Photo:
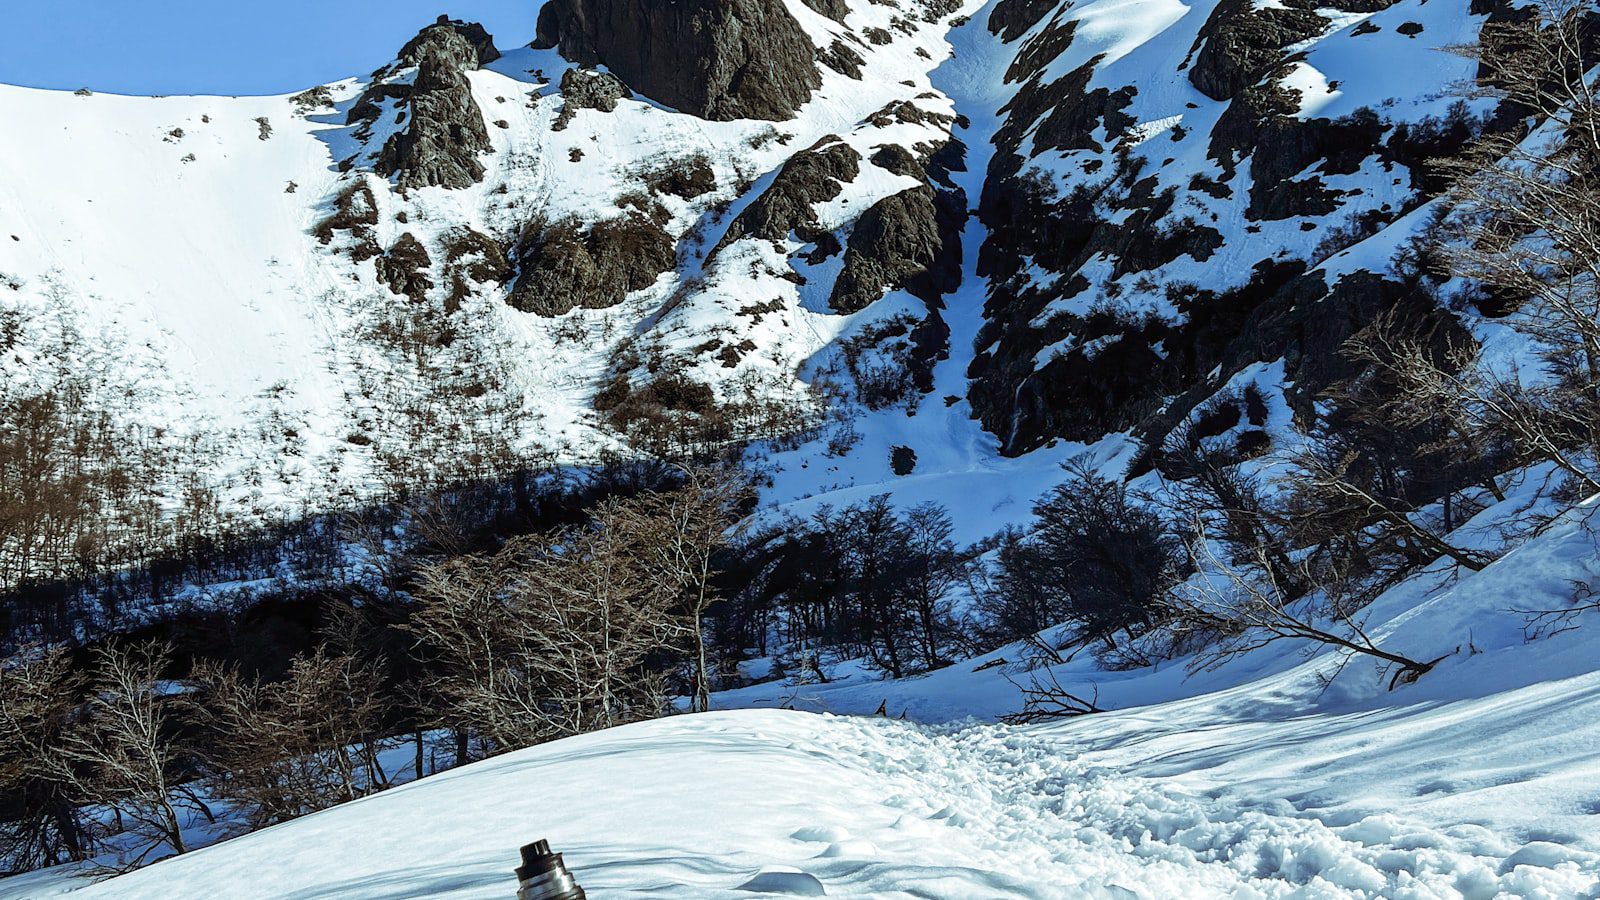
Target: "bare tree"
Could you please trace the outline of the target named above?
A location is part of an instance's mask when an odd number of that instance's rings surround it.
[[[1500,101],[1502,115],[1516,126],[1484,135],[1460,158],[1438,161],[1439,170],[1454,180],[1440,226],[1440,249],[1451,273],[1517,310],[1508,323],[1534,340],[1544,359],[1538,372],[1487,372],[1475,366],[1458,375],[1413,366],[1412,379],[1438,393],[1465,396],[1476,414],[1499,426],[1534,458],[1549,459],[1592,491],[1600,492],[1593,466],[1573,453],[1600,454],[1600,109],[1597,105],[1593,27],[1589,7],[1574,0],[1540,0],[1514,21],[1485,25],[1479,46],[1461,50],[1480,61],[1479,76],[1468,92]]]
[[[1448,425],[1435,449],[1441,454],[1486,456],[1475,480],[1499,500],[1505,496],[1490,468],[1508,468],[1542,460],[1550,463],[1593,493],[1600,493],[1600,475],[1585,454],[1598,438],[1594,433],[1600,423],[1589,418],[1583,404],[1572,402],[1571,385],[1543,378],[1525,379],[1519,370],[1495,371],[1482,364],[1475,347],[1461,347],[1441,361],[1418,343],[1396,334],[1382,317],[1373,326],[1355,337],[1347,348],[1352,355],[1374,366],[1398,385],[1398,400],[1385,408],[1382,414],[1403,428],[1423,421]]]
[[[1017,688],[1023,700],[1022,710],[1000,717],[1006,724],[1023,725],[1064,718],[1071,718],[1105,711],[1099,705],[1099,691],[1093,685],[1087,697],[1080,690],[1070,689],[1061,684],[1053,669],[1045,665],[1034,669],[1025,685],[1006,675],[1007,680]]]
[[[57,760],[58,772],[70,787],[76,802],[114,810],[125,831],[149,841],[135,859],[135,864],[165,845],[175,854],[186,853],[182,811],[200,812],[210,818],[211,812],[186,783],[186,751],[176,742],[176,709],[162,676],[170,663],[171,647],[156,641],[138,644],[114,643],[97,652],[89,695],[74,726],[63,735]]]
[[[408,627],[437,671],[429,687],[447,711],[440,717],[446,724],[468,727],[499,752],[657,715],[666,709],[665,681],[648,663],[689,635],[689,621],[679,613],[682,585],[653,575],[643,566],[636,531],[624,523],[636,513],[626,502],[613,501],[600,508],[593,526],[513,539],[499,553],[455,558],[423,570],[416,613]]]
[[[242,678],[235,669],[205,665],[196,672],[199,720],[209,727],[211,740],[207,758],[213,792],[244,807],[250,827],[264,827],[354,799],[386,787],[389,780],[378,761],[379,736],[387,706],[376,667],[350,656],[332,653],[322,647],[293,661],[286,679],[268,684]]]
[[[1167,609],[1168,629],[1181,638],[1187,633],[1201,634],[1200,649],[1191,662],[1191,671],[1211,670],[1238,656],[1286,639],[1308,640],[1343,652],[1371,657],[1394,669],[1389,686],[1414,681],[1446,657],[1421,662],[1382,647],[1366,633],[1358,612],[1337,604],[1321,604],[1287,595],[1262,556],[1249,566],[1219,559],[1211,549],[1203,523],[1197,522],[1191,552],[1200,566],[1200,574],[1162,595],[1161,602]]]
[[[1315,444],[1295,455],[1293,473],[1285,477],[1293,491],[1289,513],[1302,537],[1313,534],[1317,540],[1333,540],[1359,546],[1370,544],[1373,538],[1386,539],[1408,551],[1412,564],[1424,563],[1429,556],[1442,556],[1471,571],[1482,570],[1493,558],[1484,553],[1454,545],[1418,519],[1413,508],[1397,490],[1380,488],[1384,479],[1374,474],[1361,448],[1334,443]],[[1337,552],[1347,557],[1356,552],[1348,548]]]
[[[682,591],[694,642],[691,710],[710,710],[711,682],[705,626],[706,610],[720,599],[714,588],[716,557],[738,539],[738,507],[750,497],[751,489],[746,478],[730,469],[698,467],[685,470],[683,484],[675,490],[647,494],[633,503],[616,505],[610,510],[609,527],[624,531],[660,592]]]
[[[62,775],[61,746],[79,703],[82,686],[65,651],[27,648],[0,664],[0,798],[0,865],[8,872],[25,871],[85,858],[91,850],[89,835]]]
[[[1080,460],[1067,465],[1068,478],[1035,505],[1035,529],[1029,536],[1001,550],[999,589],[1044,609],[1049,624],[1072,623],[1081,641],[1102,641],[1110,649],[1118,632],[1133,634],[1158,620],[1159,596],[1182,576],[1184,561],[1181,541],[1155,508],[1134,495],[1121,480],[1108,479]]]
[[[1235,559],[1261,560],[1277,584],[1291,597],[1302,596],[1313,587],[1293,561],[1293,553],[1284,534],[1284,518],[1271,501],[1269,487],[1261,476],[1247,471],[1236,460],[1216,452],[1197,436],[1190,425],[1174,431],[1162,453],[1181,481],[1174,493],[1177,514],[1184,519],[1204,521],[1216,540]]]
[[[965,578],[969,560],[958,553],[952,537],[954,529],[947,511],[940,505],[930,502],[917,505],[906,512],[907,548],[911,558],[904,589],[917,619],[924,669],[936,668],[946,662],[942,649],[949,637],[951,617],[948,596],[953,588]]]

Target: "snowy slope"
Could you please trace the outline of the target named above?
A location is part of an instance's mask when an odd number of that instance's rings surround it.
[[[509,895],[517,845],[548,836],[594,897],[738,897],[763,872],[803,896],[812,876],[834,897],[1202,897],[1593,898],[1600,887],[1600,674],[1594,666],[1600,635],[1594,613],[1558,633],[1529,632],[1528,611],[1559,607],[1575,582],[1596,577],[1593,501],[1482,571],[1453,578],[1427,571],[1387,592],[1371,608],[1368,633],[1391,650],[1444,661],[1415,684],[1390,688],[1378,666],[1291,642],[1273,645],[1205,673],[1190,674],[1181,659],[1153,669],[1106,673],[1085,656],[1054,668],[1059,681],[1113,711],[1022,728],[988,723],[1019,706],[1016,684],[1030,677],[1016,646],[915,679],[890,682],[851,676],[843,665],[828,685],[767,684],[716,696],[718,707],[773,706],[673,718],[565,740],[479,763],[94,885],[53,872],[0,883],[0,898],[46,896],[77,887],[84,898],[207,896],[298,898],[500,897]],[[1481,531],[1505,510],[1489,509],[1461,532]],[[869,716],[879,703],[909,722]]]
[[[1074,411],[1074,398],[1039,394],[1119,342],[1062,325],[1098,310],[1185,328],[1173,291],[1247,287],[1257,262],[1304,263],[1315,278],[1385,271],[1394,248],[1419,225],[1421,197],[1403,165],[1372,155],[1287,173],[1335,192],[1333,211],[1267,218],[1253,213],[1251,156],[1239,156],[1228,192],[1188,189],[1226,174],[1211,148],[1232,103],[1199,92],[1187,74],[1218,3],[1118,0],[1052,4],[969,0],[964,24],[921,23],[886,45],[859,41],[864,79],[822,69],[823,85],[789,122],[709,122],[633,97],[608,113],[586,108],[560,131],[562,60],[551,52],[515,49],[469,78],[493,145],[481,184],[400,192],[368,169],[393,119],[359,138],[343,116],[368,83],[333,85],[331,106],[302,111],[291,98],[119,98],[0,88],[0,154],[0,303],[66,311],[126,364],[166,373],[132,412],[182,431],[225,430],[212,464],[240,504],[266,509],[372,490],[377,464],[352,433],[384,439],[385,387],[409,390],[408,375],[366,337],[369,316],[405,302],[314,230],[344,189],[373,188],[383,249],[410,233],[430,252],[442,292],[441,250],[454,230],[468,227],[509,245],[532,218],[607,220],[650,166],[704,152],[718,187],[696,199],[664,198],[677,266],[617,306],[545,318],[509,308],[503,285],[475,284],[462,309],[473,326],[443,365],[486,366],[520,416],[515,440],[572,461],[623,442],[592,413],[591,400],[625,344],[681,359],[721,392],[749,379],[800,396],[838,374],[844,344],[894,317],[941,317],[950,334],[925,396],[873,410],[844,390],[818,438],[752,449],[768,508],[800,514],[881,494],[949,505],[962,541],[1020,522],[1077,453],[1119,473],[1141,448],[1127,432],[1068,441],[1013,410],[987,420],[968,379],[1006,353],[1018,367],[1000,392]],[[800,894],[813,876],[834,897],[1600,897],[1600,624],[1530,640],[1526,610],[1554,607],[1595,576],[1590,506],[1480,572],[1451,579],[1426,572],[1380,598],[1368,622],[1373,637],[1417,659],[1445,659],[1418,683],[1391,691],[1376,668],[1287,641],[1200,674],[1178,662],[1108,673],[1084,655],[1054,673],[1113,712],[1025,729],[991,724],[1020,705],[1017,684],[1030,678],[1018,646],[897,683],[839,662],[828,685],[768,683],[718,695],[720,708],[762,707],[636,725],[496,758],[89,887],[57,872],[0,883],[0,897],[43,897],[73,887],[93,897],[509,897],[517,845],[548,836],[594,896],[736,897],[760,873]],[[962,284],[935,304],[896,289],[857,313],[829,309],[826,290],[840,260],[809,264],[804,239],[738,240],[712,254],[733,220],[806,148],[846,145],[865,158],[882,146],[960,140],[965,164],[947,175],[973,209],[985,200],[1005,130],[1016,131],[1023,168],[1067,196],[1130,157],[1179,203],[1133,232],[1132,248],[1187,220],[1218,235],[1214,253],[1181,252],[1126,274],[1112,251],[984,268],[984,250],[1048,223],[1021,215],[1008,236],[975,214],[961,232]],[[1292,91],[1296,122],[1327,122],[1374,108],[1385,133],[1446,112],[1466,62],[1437,50],[1472,37],[1482,20],[1460,3],[1402,0],[1377,13],[1320,10],[1327,23],[1257,84]],[[1079,93],[1135,87],[1115,135],[1102,109],[1087,131],[1095,147],[1043,147],[1036,123],[1016,123],[1018,57],[1036,87],[1087,75]],[[1293,372],[1270,352],[1150,388],[1159,400],[1253,381],[1268,392],[1273,437],[1288,439]],[[860,175],[815,209],[820,224],[845,238],[864,211],[916,182],[863,162]],[[860,2],[837,24],[797,0],[786,5],[819,46],[894,23],[894,6]],[[1395,221],[1325,260],[1327,231],[1370,211]],[[1137,214],[1125,184],[1100,199],[1092,211],[1114,226]],[[1029,6],[1038,16],[1005,41],[988,22],[1004,6]],[[872,121],[887,104],[905,101],[930,115],[926,122]],[[728,367],[700,351],[709,341],[758,347]],[[890,472],[891,447],[918,453],[910,476]],[[272,485],[246,480],[267,459],[286,472]],[[856,718],[883,707],[909,722]]]
[[[448,288],[448,240],[469,228],[509,248],[531,221],[602,221],[615,216],[647,171],[691,155],[705,155],[715,175],[716,189],[691,201],[662,195],[680,265],[617,307],[545,317],[509,309],[502,284],[476,283],[456,314],[463,340],[429,361],[437,370],[473,370],[495,391],[477,406],[509,408],[514,445],[579,462],[620,441],[592,417],[590,399],[624,339],[688,357],[710,337],[760,346],[734,369],[701,360],[696,374],[719,389],[743,377],[804,396],[803,364],[842,337],[907,305],[894,297],[861,314],[839,315],[800,296],[783,257],[745,240],[707,267],[708,254],[730,221],[795,153],[833,135],[867,153],[888,144],[938,143],[948,125],[867,122],[891,103],[909,102],[940,118],[954,112],[928,76],[949,53],[942,23],[916,20],[881,46],[858,35],[899,21],[895,9],[865,4],[840,25],[794,0],[789,10],[819,45],[849,37],[863,63],[855,78],[823,68],[823,85],[790,122],[711,122],[663,108],[641,96],[622,100],[614,112],[581,110],[563,130],[553,126],[565,106],[558,84],[570,65],[553,52],[515,49],[468,77],[493,143],[482,182],[465,189],[398,190],[369,170],[394,125],[391,105],[368,134],[346,123],[346,114],[372,80],[330,85],[326,103],[290,98],[141,98],[61,93],[0,86],[0,114],[9,124],[0,138],[0,304],[70,316],[105,356],[126,357],[162,374],[162,387],[128,399],[126,413],[140,422],[213,438],[209,473],[239,507],[263,511],[368,494],[378,476],[371,441],[397,451],[408,435],[388,423],[394,408],[423,393],[417,378],[372,339],[373,324],[402,306],[373,269],[315,234],[343,192],[366,185],[379,206],[372,236],[381,250],[410,234],[430,253],[435,304]],[[866,207],[915,183],[871,165],[821,212],[827,225],[845,230]],[[752,320],[736,309],[770,291],[782,304],[780,314]],[[408,72],[381,70],[378,75],[405,84]],[[270,467],[279,471],[273,484],[253,483]],[[765,252],[770,273],[752,269]]]
[[[1374,895],[1421,897],[1573,897],[1595,888],[1597,854],[1544,841],[1514,842],[1474,827],[1430,828],[1403,812],[1378,813],[1330,825],[1286,805],[1240,803],[1225,779],[1159,781],[1058,735],[990,727],[943,733],[900,723],[777,712],[711,713],[632,726],[508,755],[182,857],[74,893],[86,899],[227,895],[240,898],[501,898],[513,894],[517,846],[540,837],[550,838],[592,897],[737,897],[773,893],[846,897],[1326,897]],[[758,892],[751,882],[765,874],[779,889]]]
[[[824,501],[839,505],[887,491],[906,504],[928,500],[950,503],[960,539],[981,537],[1026,517],[1029,504],[1056,481],[1057,464],[1091,447],[1050,438],[1051,423],[1028,418],[1041,405],[1051,417],[1069,417],[1100,401],[1095,359],[1142,381],[1133,408],[1150,411],[1198,382],[1204,389],[1171,405],[1176,412],[1251,364],[1272,359],[1217,360],[1217,370],[1197,379],[1163,370],[1191,312],[1175,310],[1172,293],[1199,286],[1221,292],[1251,281],[1262,260],[1315,264],[1328,231],[1363,211],[1395,215],[1418,197],[1404,170],[1379,154],[1328,175],[1319,161],[1298,179],[1333,191],[1330,213],[1263,219],[1253,215],[1250,157],[1237,159],[1227,197],[1192,188],[1196,178],[1225,179],[1213,145],[1232,104],[1207,98],[1189,82],[1202,26],[1219,14],[1217,4],[971,0],[936,20],[906,22],[901,9],[854,2],[841,24],[796,0],[784,5],[820,48],[841,40],[863,59],[859,78],[819,66],[823,84],[789,122],[710,121],[624,98],[613,112],[581,109],[563,131],[560,82],[569,65],[554,52],[514,49],[468,77],[493,150],[480,159],[488,171],[477,185],[400,191],[370,170],[399,112],[388,101],[369,135],[345,123],[358,96],[375,82],[332,85],[329,105],[301,105],[289,98],[127,98],[0,88],[0,303],[61,309],[81,319],[109,356],[137,358],[161,374],[161,391],[146,391],[128,415],[184,433],[207,433],[211,474],[237,506],[256,512],[341,501],[370,494],[382,476],[380,453],[404,454],[416,431],[394,414],[424,392],[417,374],[373,342],[373,324],[404,307],[370,263],[315,238],[338,196],[358,185],[373,189],[379,216],[371,237],[382,251],[409,235],[432,257],[430,303],[446,294],[449,242],[465,228],[510,248],[532,220],[593,223],[616,217],[644,174],[672,161],[703,153],[715,176],[715,189],[692,200],[660,195],[679,261],[650,286],[610,309],[578,309],[554,318],[519,312],[504,303],[506,285],[475,283],[455,318],[463,339],[431,360],[436,370],[473,374],[491,393],[474,401],[453,400],[460,417],[481,424],[501,416],[511,445],[573,463],[626,443],[591,408],[623,351],[679,360],[726,399],[747,388],[811,404],[824,385],[840,379],[844,345],[889,322],[938,316],[949,332],[932,366],[929,389],[885,408],[868,410],[845,386],[817,439],[756,446],[750,463],[769,482],[765,500],[803,515]],[[917,154],[946,140],[959,141],[959,164],[946,174],[973,212],[1003,194],[1014,149],[1029,176],[1071,191],[1097,188],[1124,155],[1142,165],[1153,192],[1179,191],[1179,202],[1127,236],[1135,245],[1188,222],[1216,233],[1216,253],[1174,253],[1137,273],[1117,273],[1112,251],[1078,259],[1022,259],[1015,269],[984,257],[1075,210],[1021,209],[1013,230],[983,214],[967,219],[960,241],[961,282],[937,309],[903,289],[850,314],[829,309],[826,298],[840,258],[806,263],[809,246],[793,234],[787,242],[744,239],[712,253],[737,215],[756,201],[786,163],[821,141],[844,143],[865,158],[885,145]],[[1346,117],[1363,107],[1380,111],[1388,135],[1394,126],[1441,115],[1467,63],[1438,49],[1471,38],[1483,17],[1406,0],[1373,15],[1321,10],[1327,24],[1284,78],[1302,95],[1301,116]],[[1121,115],[1133,124],[1110,134],[1110,120],[1090,122],[1093,149],[1042,146],[1048,120],[1024,122],[1017,103],[1087,72],[1083,92],[1135,88]],[[846,240],[863,211],[917,182],[863,161],[856,179],[815,209],[822,226]],[[1415,213],[1326,262],[1329,281],[1353,271],[1384,272],[1394,247],[1416,227]],[[1096,459],[1118,469],[1139,450],[1117,401],[1073,436],[1090,443]],[[1150,358],[1118,356],[1151,337],[1085,336],[1075,322],[1089,310],[1110,311],[1119,322],[1151,315],[1177,330],[1149,348]],[[1114,226],[1131,215],[1125,186],[1112,185],[1092,211]],[[1016,34],[999,34],[994,18],[1026,6],[1035,16]],[[890,448],[907,446],[918,455],[908,478],[890,472]],[[730,363],[708,348],[755,347]],[[1296,380],[1294,371],[1262,384],[1280,394]],[[922,120],[878,116],[908,103]],[[1087,290],[1069,290],[1072,275],[1089,279]],[[414,465],[432,466],[437,453],[416,456]],[[403,84],[404,69],[378,74]]]

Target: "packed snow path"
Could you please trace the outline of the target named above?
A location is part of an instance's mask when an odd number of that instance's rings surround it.
[[[389,900],[396,898],[510,898],[518,845],[547,836],[595,900],[618,897],[730,898],[777,894],[883,898],[1276,897],[1388,896],[1404,898],[1595,897],[1600,856],[1540,842],[1518,847],[1476,826],[1433,831],[1385,815],[1334,828],[1287,807],[1249,808],[1227,799],[1186,795],[1156,781],[1110,771],[1071,753],[1070,743],[1030,730],[992,726],[934,729],[899,722],[776,711],[740,711],[668,719],[570,739],[491,760],[169,861],[83,890],[83,899],[198,897]]]

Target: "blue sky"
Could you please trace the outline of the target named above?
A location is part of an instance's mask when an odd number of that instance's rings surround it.
[[[279,94],[368,72],[390,60],[410,36],[441,14],[484,23],[502,48],[524,45],[533,38],[538,0],[51,0],[4,4],[4,24],[0,28],[0,82],[58,89],[86,87],[99,91],[132,94]]]

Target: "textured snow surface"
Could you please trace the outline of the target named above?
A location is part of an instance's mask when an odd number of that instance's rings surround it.
[[[1106,766],[1107,752],[1089,752],[1072,734],[988,726],[942,731],[899,722],[775,711],[742,711],[664,720],[576,738],[495,759],[157,865],[80,891],[83,900],[226,896],[232,898],[503,898],[512,896],[518,844],[546,836],[592,896],[718,898],[770,893],[848,897],[1328,897],[1381,894],[1399,897],[1569,897],[1594,888],[1597,854],[1538,840],[1518,845],[1475,826],[1429,829],[1397,811],[1330,826],[1283,803],[1256,806]]]
[[[1424,573],[1374,603],[1367,631],[1386,647],[1419,658],[1445,658],[1416,684],[1390,689],[1377,666],[1290,643],[1273,645],[1209,672],[1188,676],[1181,662],[1128,672],[1101,672],[1085,654],[1055,669],[1059,681],[1115,711],[1021,728],[990,723],[1019,704],[1014,681],[1029,677],[1014,647],[915,679],[887,682],[838,668],[830,685],[767,684],[716,696],[720,708],[786,704],[795,709],[744,709],[672,718],[564,740],[452,771],[94,885],[52,872],[0,883],[0,899],[46,896],[76,887],[83,898],[509,898],[517,846],[545,836],[564,853],[592,897],[736,897],[773,889],[801,895],[941,898],[1054,897],[1166,898],[1193,897],[1595,898],[1600,885],[1600,621],[1530,641],[1523,610],[1553,607],[1597,567],[1592,506],[1578,509],[1478,574]],[[924,724],[866,716],[881,703]],[[1461,532],[1494,530],[1493,508]]]
[[[1551,608],[1600,574],[1587,510],[1477,574],[1424,573],[1376,602],[1367,630],[1385,645],[1418,659],[1446,658],[1417,684],[1390,691],[1377,668],[1286,642],[1192,677],[1180,661],[1133,672],[1102,672],[1086,654],[1055,669],[1060,681],[1117,711],[1057,724],[1014,729],[991,723],[1019,706],[1022,648],[1011,647],[919,678],[890,683],[843,660],[825,685],[762,684],[718,696],[718,707],[763,707],[652,722],[510,754],[93,885],[55,871],[0,882],[0,899],[46,897],[77,887],[85,898],[510,898],[518,846],[544,836],[563,852],[592,897],[747,897],[773,894],[875,897],[1600,897],[1600,623],[1530,642],[1521,610]],[[167,376],[150,422],[210,421],[248,431],[268,404],[306,436],[305,469],[343,461],[340,478],[357,484],[366,471],[343,438],[363,412],[354,379],[350,311],[379,289],[371,269],[331,254],[309,235],[341,181],[333,163],[357,149],[336,115],[296,116],[288,99],[80,97],[0,87],[0,274],[21,280],[0,303],[61,302]],[[766,241],[739,241],[708,264],[703,253],[792,153],[831,133],[864,152],[886,141],[912,145],[942,132],[923,125],[868,129],[862,120],[895,98],[966,118],[967,171],[953,176],[977,203],[1001,109],[1015,89],[1002,77],[1026,39],[1004,46],[983,28],[993,2],[970,1],[971,22],[946,35],[931,27],[871,51],[864,83],[832,75],[779,141],[750,145],[768,123],[707,123],[634,99],[554,133],[560,61],[520,50],[470,77],[496,146],[485,183],[464,191],[421,190],[401,198],[377,182],[385,247],[409,229],[434,250],[446,225],[466,224],[501,237],[534,215],[610,214],[641,166],[688,149],[705,150],[723,188],[700,206],[674,204],[672,232],[686,236],[680,271],[614,309],[545,320],[514,313],[487,287],[468,302],[517,367],[513,385],[539,413],[537,441],[604,444],[586,408],[617,336],[641,334],[677,349],[719,334],[761,346],[743,365],[812,379],[839,340],[900,311],[920,316],[922,302],[897,292],[852,317],[826,311],[826,276],[803,289],[782,276],[793,261]],[[799,514],[892,491],[898,503],[945,502],[964,541],[1027,519],[1032,501],[1060,480],[1059,463],[1085,450],[1110,471],[1132,454],[1132,440],[1114,434],[1091,448],[1065,443],[1005,460],[963,398],[987,286],[975,274],[983,227],[972,220],[964,239],[965,284],[945,301],[952,348],[916,410],[851,411],[857,444],[841,456],[819,441],[757,459],[772,478],[764,499]],[[1205,144],[1222,106],[1197,94],[1178,67],[1214,2],[1087,0],[1059,13],[1081,25],[1051,78],[1102,54],[1094,85],[1139,84],[1130,147],[1154,161],[1163,186],[1211,169]],[[1340,18],[1287,74],[1307,116],[1336,117],[1371,104],[1392,122],[1443,114],[1466,63],[1435,48],[1471,39],[1478,23],[1460,2],[1401,0],[1355,35],[1360,17]],[[1156,273],[1162,281],[1239,282],[1262,257],[1307,256],[1323,238],[1292,219],[1254,235],[1243,218],[1244,184],[1233,198],[1188,209],[1224,234],[1224,248],[1204,264],[1183,256]],[[1420,211],[1324,263],[1330,274],[1376,269],[1423,217]],[[832,225],[907,184],[870,165],[819,212]],[[1364,188],[1349,210],[1376,209],[1409,193],[1369,163],[1360,173],[1328,177],[1330,188]],[[1288,433],[1281,362],[1241,372],[1268,394],[1274,434]],[[1064,185],[1077,180],[1082,159],[1046,157],[1035,162]],[[247,470],[272,449],[243,442],[218,467]],[[821,43],[837,27],[793,0],[789,6]],[[849,25],[888,23],[893,7],[856,3]],[[892,446],[918,452],[916,472],[897,478],[888,468]],[[755,321],[734,311],[772,297],[782,310]],[[828,714],[869,714],[880,706],[920,724]],[[1492,352],[1514,360],[1520,348],[1499,333]],[[1463,531],[1490,535],[1498,524],[1489,513]],[[704,279],[679,304],[670,298],[689,279]],[[259,140],[257,116],[273,122],[272,139]],[[335,88],[346,105],[361,85]]]

